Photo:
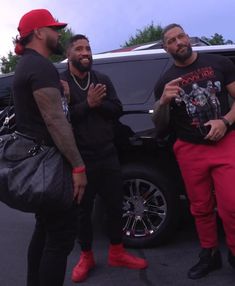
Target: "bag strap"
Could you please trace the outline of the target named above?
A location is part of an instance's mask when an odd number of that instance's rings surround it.
[[[44,148],[39,144],[34,142],[34,144],[27,152],[25,156],[19,157],[17,159],[12,157],[10,158],[6,156],[6,150],[8,146],[9,148],[10,143],[18,139],[18,134],[20,137],[20,134],[15,132],[14,133],[9,135],[7,139],[5,140],[2,138],[1,137],[2,141],[6,141],[3,143],[2,150],[2,155],[3,159],[5,159],[11,162],[15,162],[20,161],[26,159],[30,157],[32,157],[38,154],[39,152],[44,151]],[[25,138],[27,137],[23,136],[21,136]],[[29,138],[30,137],[26,138],[29,139]]]

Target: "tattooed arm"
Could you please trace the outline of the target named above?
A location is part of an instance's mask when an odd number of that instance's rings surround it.
[[[80,166],[84,166],[82,158],[77,148],[75,140],[71,126],[67,120],[62,109],[60,94],[59,90],[55,88],[42,88],[34,91],[33,95],[38,106],[45,123],[52,138],[55,144],[60,151],[69,162],[73,168]],[[73,174],[74,192],[74,196],[77,197],[79,203],[83,194],[86,183],[86,176],[84,172],[79,174]]]

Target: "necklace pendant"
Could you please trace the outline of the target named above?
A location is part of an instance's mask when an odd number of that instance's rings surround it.
[[[78,82],[75,76],[73,75],[75,74],[70,73],[76,85],[83,91],[85,91],[89,88],[90,84],[90,72],[88,72],[88,76],[87,83],[85,87],[82,87]]]

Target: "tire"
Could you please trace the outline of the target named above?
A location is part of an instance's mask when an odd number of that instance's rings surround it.
[[[134,164],[129,164],[122,167],[124,182],[123,220],[123,239],[126,246],[138,248],[149,247],[159,245],[168,240],[174,232],[178,223],[179,215],[179,196],[177,191],[172,187],[170,185],[166,179],[156,168],[138,163]]]

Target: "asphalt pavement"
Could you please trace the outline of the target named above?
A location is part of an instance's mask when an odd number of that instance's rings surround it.
[[[194,227],[192,223],[187,223],[181,226],[177,233],[170,242],[159,247],[144,249],[128,249],[132,253],[148,259],[149,267],[145,270],[132,270],[123,268],[109,267],[107,263],[108,240],[104,233],[98,229],[95,234],[94,252],[97,265],[85,282],[78,284],[71,283],[70,277],[72,268],[76,263],[79,256],[79,248],[77,244],[68,259],[68,264],[66,278],[64,286],[82,285],[85,286],[144,286],[199,286],[203,285],[212,286],[226,286],[235,285],[235,272],[227,262],[227,249],[225,245],[223,233],[221,231],[221,248],[224,264],[221,270],[210,273],[207,277],[197,280],[189,280],[186,275],[187,270],[197,261],[197,257],[199,250],[199,246]],[[34,224],[34,216],[11,209],[0,203],[0,226],[1,230],[0,243],[0,249],[1,253],[0,260],[0,286],[25,286],[26,268],[26,258],[27,246],[30,239]]]

